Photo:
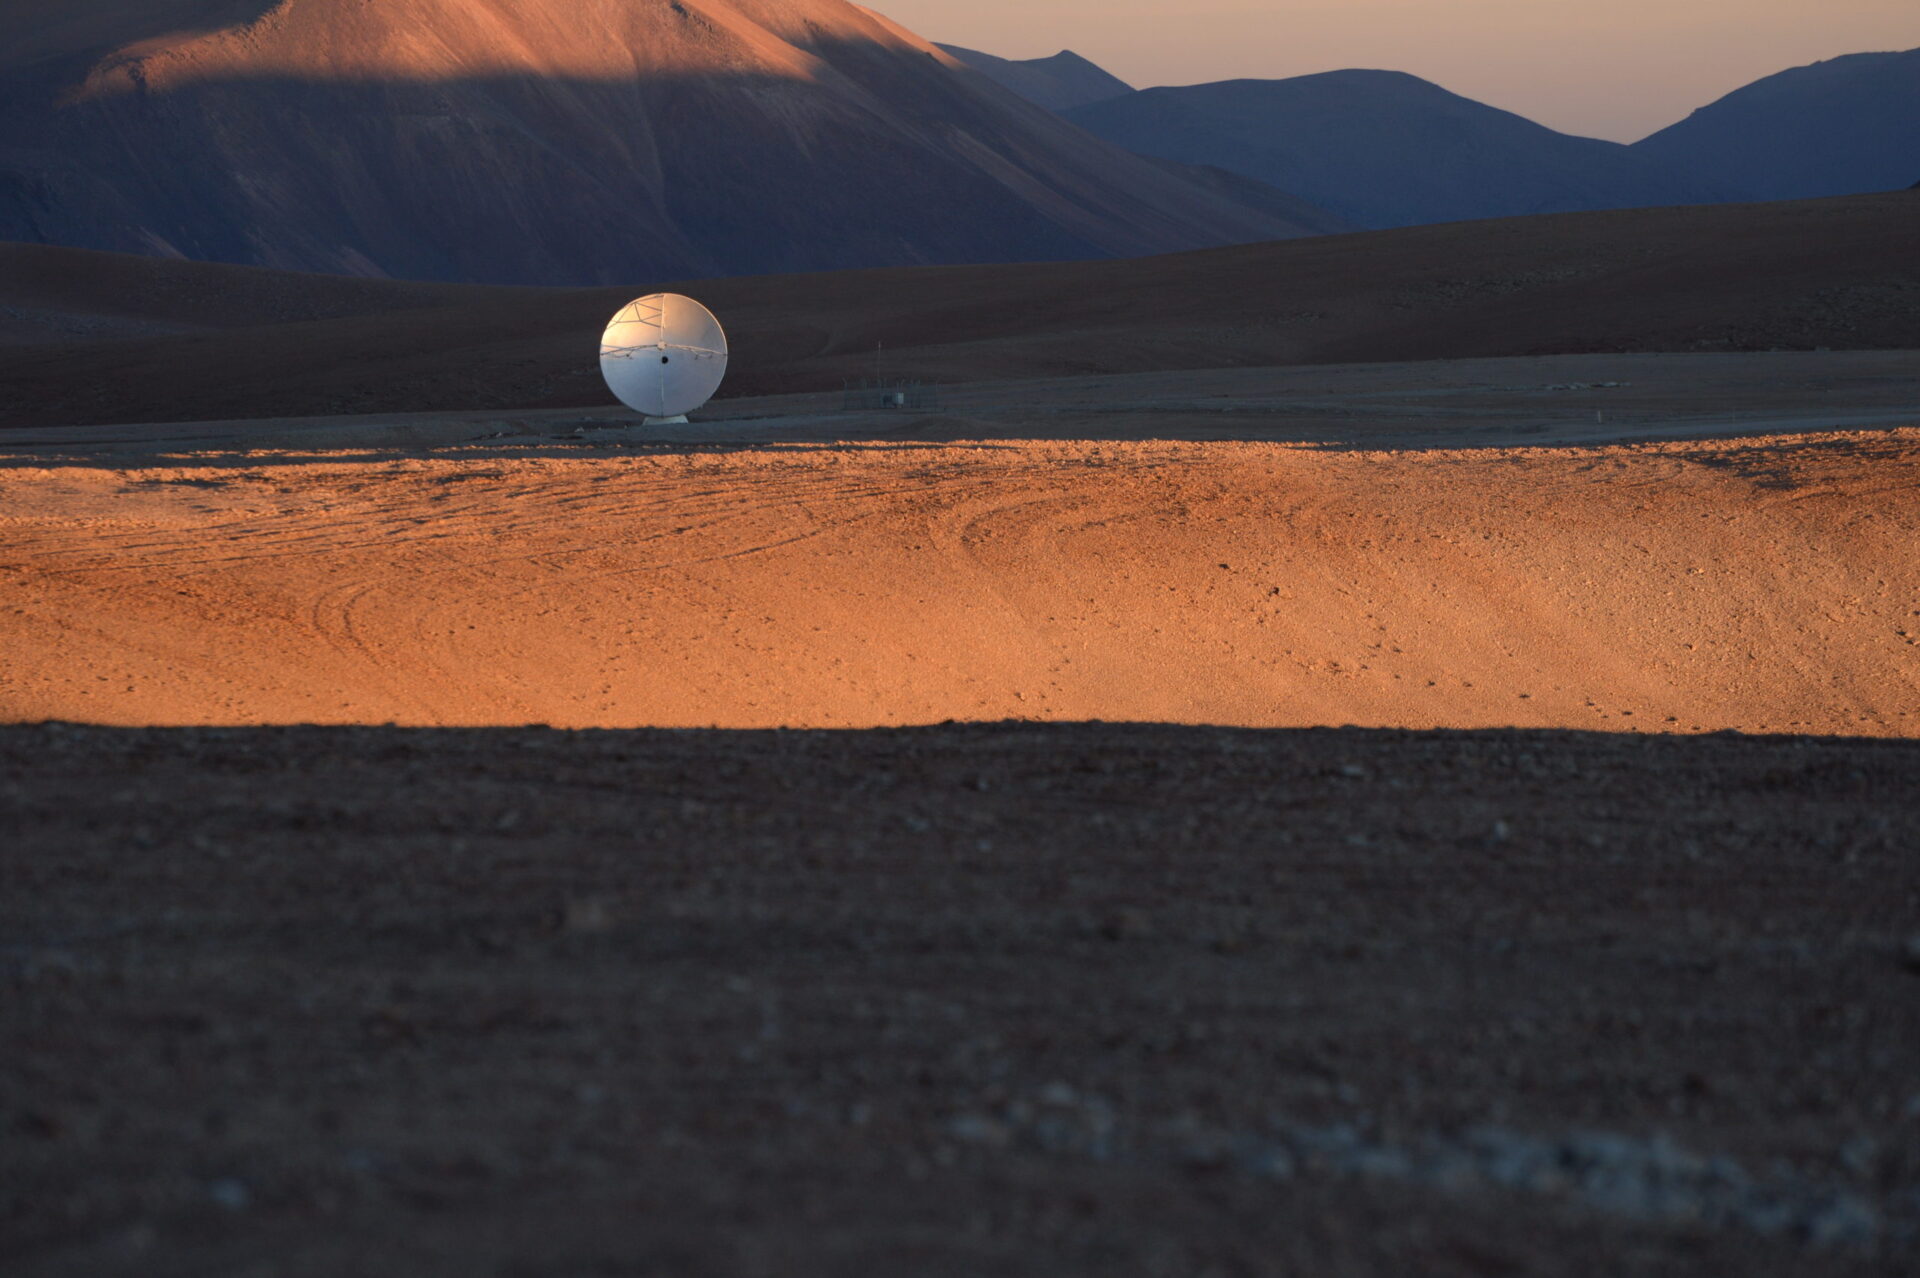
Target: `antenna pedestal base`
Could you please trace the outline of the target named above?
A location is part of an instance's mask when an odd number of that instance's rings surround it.
[[[644,418],[643,425],[647,426],[688,424],[688,419],[684,414],[668,417],[655,417],[649,416]]]

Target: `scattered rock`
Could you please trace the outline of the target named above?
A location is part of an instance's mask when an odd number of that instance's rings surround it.
[[[207,1188],[208,1195],[216,1205],[229,1211],[237,1212],[246,1210],[253,1202],[252,1192],[244,1182],[233,1178],[221,1178],[210,1182]]]

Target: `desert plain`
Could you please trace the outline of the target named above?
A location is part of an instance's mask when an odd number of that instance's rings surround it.
[[[1408,73],[1380,70],[1134,91],[1079,53],[1021,62],[942,46],[847,0],[12,0],[0,5],[0,1278],[577,1278],[1900,1275],[1920,1273],[1920,214],[1915,52],[1842,57],[1754,81],[1635,148],[1561,133]],[[730,336],[723,397],[668,425],[615,408],[598,359],[609,315],[661,291],[711,306]],[[1563,26],[1564,65],[1528,58],[1527,76],[1645,87],[1681,46],[1611,10],[1640,67]],[[1244,5],[1135,9],[1167,39],[1253,40]],[[1089,131],[1014,84],[1147,114]],[[1507,5],[1475,19],[1450,24],[1494,55],[1527,47]],[[1728,50],[1759,50],[1765,15],[1744,11]],[[1829,4],[1816,43],[1854,38]]]
[[[124,725],[383,724],[441,726],[852,728],[1009,719],[1191,723],[1257,727],[1541,728],[1910,736],[1920,735],[1919,376],[1905,353],[1850,352],[1497,360],[1061,379],[948,388],[939,411],[845,413],[830,396],[731,401],[692,425],[649,430],[608,412],[14,431],[0,440],[6,715]]]
[[[1075,375],[946,385],[930,411],[847,411],[836,393],[721,400],[687,426],[647,428],[615,409],[478,410],[13,429],[0,437],[0,841],[6,1266],[29,1274],[1907,1273],[1920,1234],[1920,360],[1906,350],[1608,354]]]

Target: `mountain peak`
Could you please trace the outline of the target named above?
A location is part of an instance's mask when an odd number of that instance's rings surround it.
[[[89,91],[172,88],[192,82],[265,75],[316,82],[366,81],[423,83],[506,75],[629,80],[638,75],[695,75],[741,70],[807,80],[823,72],[815,51],[836,44],[900,45],[902,33],[879,16],[838,0],[435,0],[160,0],[163,6],[201,19],[96,52]],[[71,33],[91,43],[107,33],[107,23],[95,22]],[[110,0],[86,10],[131,9],[130,0]],[[136,34],[156,25],[143,17],[125,29]],[[51,0],[26,0],[30,8]]]
[[[1156,89],[1071,111],[1069,118],[1110,141],[1145,154],[1227,169],[1291,193],[1364,227],[1375,228],[1541,213],[1712,201],[1719,192],[1613,143],[1571,137],[1403,72],[1353,68],[1277,80],[1243,80]]]
[[[1133,87],[1069,48],[1046,58],[1016,61],[958,46],[941,44],[942,51],[1015,93],[1049,110],[1064,111],[1134,93]]]
[[[1019,102],[900,26],[845,0],[9,0],[0,29],[39,30],[24,71],[0,82],[0,238],[310,270],[498,283],[590,284],[851,267],[1129,255],[1286,237],[1314,229],[1272,206],[1149,162]]]
[[[1782,71],[1736,90],[1636,144],[1634,150],[1667,163],[1684,165],[1768,200],[1886,191],[1905,185],[1920,154],[1920,49],[1852,54]]]

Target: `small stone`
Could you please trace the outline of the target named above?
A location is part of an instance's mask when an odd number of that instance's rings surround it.
[[[233,1178],[223,1178],[212,1181],[208,1186],[208,1194],[215,1204],[226,1210],[237,1212],[247,1209],[251,1204],[252,1199],[251,1192],[244,1182]]]
[[[1371,1146],[1352,1151],[1338,1161],[1339,1168],[1347,1174],[1379,1179],[1406,1179],[1412,1176],[1414,1168],[1412,1159],[1405,1150],[1384,1146]]]
[[[567,901],[563,913],[563,930],[569,933],[582,934],[595,934],[604,933],[612,929],[614,922],[614,911],[612,906],[605,898],[593,897]]]
[[[1053,1082],[1040,1089],[1039,1098],[1044,1104],[1067,1107],[1077,1105],[1080,1099],[1077,1092],[1069,1085],[1062,1082]]]
[[[1870,1243],[1881,1231],[1881,1222],[1876,1212],[1865,1203],[1848,1196],[1826,1205],[1812,1213],[1802,1226],[1806,1239],[1815,1245],[1858,1244]]]
[[[1869,1175],[1874,1169],[1879,1153],[1878,1143],[1872,1137],[1860,1136],[1847,1142],[1840,1150],[1840,1161],[1847,1170],[1859,1176]]]
[[[1283,1148],[1269,1146],[1247,1157],[1246,1168],[1250,1174],[1260,1177],[1279,1180],[1289,1179],[1297,1173],[1297,1163],[1291,1153]]]
[[[955,1139],[964,1143],[999,1148],[1005,1148],[1010,1140],[1010,1133],[1005,1124],[991,1118],[975,1114],[964,1114],[953,1119],[949,1125],[949,1133]]]

